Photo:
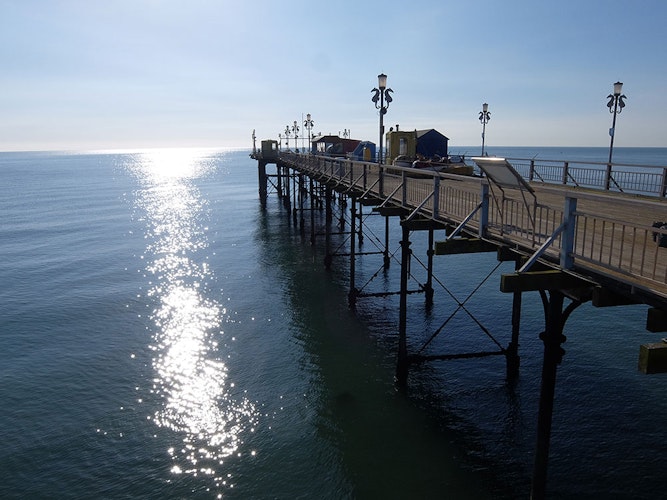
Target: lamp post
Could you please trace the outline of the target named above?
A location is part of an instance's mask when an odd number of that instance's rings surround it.
[[[289,145],[290,133],[290,129],[289,125],[286,125],[285,130],[285,135],[287,147],[288,152],[290,148]]]
[[[381,73],[378,77],[378,87],[371,90],[374,94],[372,100],[377,110],[378,108],[380,112],[379,125],[379,140],[378,163],[382,165],[382,149],[384,130],[383,117],[392,101],[391,93],[394,90],[386,87],[387,75]]]
[[[304,126],[308,131],[308,142],[309,146],[308,151],[310,152],[312,151],[311,138],[311,131],[314,124],[314,122],[311,117],[311,116],[310,112],[306,115],[306,119],[304,122]]]
[[[482,133],[481,138],[482,136],[482,147],[481,156],[484,156],[485,136],[485,129],[486,125],[490,119],[490,113],[488,110],[488,103],[483,103],[482,110],[479,114],[479,119],[483,127]]]
[[[294,135],[295,143],[295,149],[297,153],[299,152],[298,147],[298,141],[297,143],[299,129],[296,119],[293,123],[292,131]]]
[[[609,112],[613,114],[612,126],[609,130],[610,139],[609,164],[611,164],[612,160],[613,149],[615,130],[616,116],[621,113],[625,105],[624,99],[626,99],[626,96],[622,94],[622,89],[623,83],[617,81],[614,85],[613,94],[609,94],[607,97],[609,100],[606,106],[609,108]]]

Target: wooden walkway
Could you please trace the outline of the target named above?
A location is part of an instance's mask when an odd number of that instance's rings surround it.
[[[466,222],[460,234],[478,237],[497,246],[508,246],[530,258],[545,245],[539,261],[609,289],[631,300],[667,311],[667,248],[657,246],[654,235],[667,232],[651,226],[656,221],[667,221],[667,201],[663,198],[616,193],[539,183],[530,183],[531,191],[499,186],[485,178],[428,173],[415,178],[413,170],[371,163],[281,152],[278,160],[299,172],[326,183],[366,204],[382,207],[401,207],[409,213],[408,218],[424,218],[454,227]]]

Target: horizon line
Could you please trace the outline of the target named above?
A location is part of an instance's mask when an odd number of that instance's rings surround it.
[[[74,148],[52,149],[1,149],[0,153],[54,153],[81,154],[85,153],[90,154],[128,154],[164,150],[199,150],[222,151],[252,151],[253,148],[249,146],[149,146],[145,147]],[[530,149],[528,148],[543,149],[609,149],[609,146],[568,146],[564,145],[548,146],[541,146],[529,145],[525,146],[507,145],[486,145],[485,149],[496,149],[517,148]],[[667,149],[667,146],[614,146],[614,150],[625,149]],[[465,148],[472,149],[480,148],[480,145],[449,145],[448,150]]]

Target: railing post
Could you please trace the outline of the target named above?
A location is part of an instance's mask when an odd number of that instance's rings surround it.
[[[440,184],[440,176],[436,176],[434,179],[433,205],[433,218],[436,219],[439,215],[439,206]]]
[[[564,162],[564,166],[562,176],[562,184],[567,186],[568,182],[569,166],[569,162],[565,161],[567,162]]]
[[[661,186],[661,193],[660,193],[662,197],[666,197],[667,195],[667,168],[666,166],[663,170]]]
[[[377,167],[379,168],[378,175],[379,182],[378,183],[379,196],[382,198],[384,195],[384,168],[380,165]]]
[[[563,221],[565,225],[561,238],[560,261],[561,268],[570,269],[574,266],[574,243],[576,223],[576,214],[577,200],[576,198],[566,197],[563,216]]]
[[[402,195],[401,204],[402,206],[406,206],[407,198],[407,177],[405,171],[403,171],[402,174]]]
[[[535,162],[534,159],[531,159],[530,163],[529,174],[529,181],[533,181],[534,179],[535,166]]]
[[[488,226],[489,220],[489,187],[488,183],[483,182],[481,185],[481,195],[480,193],[481,201],[479,229],[478,234],[480,238],[484,238],[486,234]]]

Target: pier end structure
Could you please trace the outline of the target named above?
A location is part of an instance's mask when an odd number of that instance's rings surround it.
[[[260,149],[253,147],[253,151],[250,155],[250,157],[258,161],[258,182],[259,196],[262,206],[266,205],[268,195],[269,179],[266,168],[268,164],[278,164],[279,158],[279,153],[278,142],[274,140],[262,140],[261,143]],[[275,176],[280,177],[280,171]]]

